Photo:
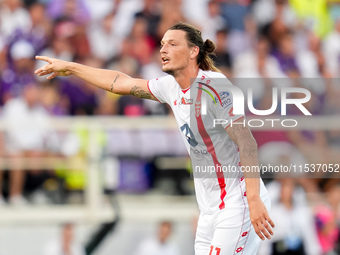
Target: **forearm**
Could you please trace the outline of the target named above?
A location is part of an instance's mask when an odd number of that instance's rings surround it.
[[[136,80],[121,72],[112,70],[100,69],[87,66],[73,62],[69,62],[67,69],[74,75],[85,81],[90,83],[100,88],[114,93],[123,95],[130,94],[128,87],[134,80]]]
[[[260,194],[260,179],[259,166],[258,155],[257,144],[248,127],[244,125],[240,120],[232,126],[227,128],[227,132],[232,141],[237,145],[239,149],[241,168],[243,172],[245,178],[248,202],[254,197],[258,197]]]
[[[117,94],[124,95],[133,95],[137,97],[146,99],[157,100],[151,93],[148,88],[148,81],[141,79],[137,79],[130,77],[122,72],[95,68],[79,64],[80,63],[69,62],[45,56],[36,56],[36,60],[41,60],[48,63],[35,71],[35,75],[36,74],[40,76],[49,75],[47,79],[52,79],[58,76],[65,76],[74,75],[85,81],[94,85],[100,88]]]
[[[272,238],[269,236],[274,234],[271,227],[274,227],[274,223],[272,221],[269,216],[266,208],[260,197],[260,175],[259,168],[257,144],[250,131],[248,127],[247,127],[238,123],[234,125],[227,128],[227,132],[229,136],[232,140],[239,148],[241,168],[244,174],[246,186],[246,196],[248,201],[250,217],[251,222],[257,235],[263,240],[267,237],[268,239]],[[269,223],[271,226],[270,228]]]
[[[240,157],[243,173],[245,178],[248,202],[249,202],[256,197],[260,196],[260,176],[259,167],[258,154],[257,145],[253,138],[251,138],[244,142],[239,148],[240,153]]]

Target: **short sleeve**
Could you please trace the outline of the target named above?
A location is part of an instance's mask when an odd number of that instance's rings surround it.
[[[222,87],[217,87],[216,89],[218,96],[219,97],[215,97],[215,102],[216,100],[215,107],[211,108],[214,109],[216,118],[221,120],[221,125],[225,128],[229,127],[230,126],[232,122],[236,122],[237,120],[244,119],[245,115],[244,114],[236,115],[234,113],[234,102],[232,93],[230,89],[229,90],[227,85]],[[229,84],[229,87],[234,85]]]
[[[167,103],[169,102],[167,94],[165,90],[166,88],[164,80],[164,78],[159,78],[157,79],[153,79],[148,81],[148,88],[151,94],[161,103]]]

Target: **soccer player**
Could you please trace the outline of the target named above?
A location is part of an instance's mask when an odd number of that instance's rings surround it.
[[[232,86],[226,77],[217,70],[209,56],[214,50],[215,46],[213,42],[209,40],[203,41],[200,31],[189,24],[179,23],[169,28],[162,39],[160,52],[162,60],[162,70],[170,75],[157,79],[150,80],[136,79],[117,71],[92,68],[72,62],[68,62],[44,56],[37,56],[36,59],[43,60],[48,63],[34,72],[39,76],[48,75],[47,79],[52,79],[58,76],[65,76],[74,75],[100,88],[122,95],[130,94],[145,99],[157,100],[170,105],[180,128],[192,162],[196,196],[200,211],[195,242],[195,255],[203,255],[256,254],[261,240],[270,239],[273,234],[272,228],[274,224],[268,214],[270,203],[267,191],[260,177],[254,178],[253,174],[246,171],[231,174],[230,171],[221,171],[222,167],[230,166],[239,170],[243,167],[258,166],[257,145],[249,129],[244,123],[244,116],[238,116],[233,114],[232,96],[228,87]],[[228,119],[234,122],[232,126],[225,123],[217,126],[212,125],[214,119]],[[226,86],[218,86],[223,80]],[[211,98],[203,93],[216,96]],[[206,105],[202,104],[205,97]],[[200,108],[205,108],[206,113]]]

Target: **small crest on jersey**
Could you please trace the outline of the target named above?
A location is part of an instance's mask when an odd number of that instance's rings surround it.
[[[188,105],[193,104],[193,99],[189,99],[182,97],[180,103],[178,104],[184,105]]]
[[[195,116],[198,117],[200,116],[201,112],[201,101],[196,101],[195,106]]]

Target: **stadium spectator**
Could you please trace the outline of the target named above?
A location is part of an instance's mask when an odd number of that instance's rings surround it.
[[[340,73],[340,66],[339,62],[340,54],[340,20],[339,18],[335,21],[335,25],[333,30],[326,37],[323,42],[322,48],[326,60],[325,64],[331,75],[331,77],[339,77]]]
[[[135,14],[135,16],[138,20],[138,18],[142,18],[145,20],[147,28],[147,34],[152,38],[153,42],[154,46],[155,44],[156,46],[161,38],[158,37],[157,32],[158,27],[161,17],[161,8],[162,6],[159,0],[145,0],[143,1],[144,5],[143,9]]]
[[[279,64],[275,58],[269,54],[270,48],[269,42],[264,36],[258,39],[256,47],[254,50],[250,50],[240,54],[236,57],[233,66],[233,72],[236,85],[243,90],[244,94],[247,95],[250,89],[252,92],[252,100],[255,107],[262,99],[264,106],[263,104],[261,109],[270,109],[272,103],[267,101],[272,99],[272,86],[279,87],[283,85],[280,78],[286,77],[285,75],[280,69]],[[252,78],[250,83],[248,78]],[[268,78],[277,78],[276,80]]]
[[[268,41],[265,37],[260,37],[257,42],[255,48],[238,55],[235,59],[233,67],[233,71],[234,77],[239,78],[281,78],[286,77],[281,70],[278,61],[274,57],[270,55],[270,45]],[[259,90],[259,88],[256,89]]]
[[[333,163],[337,162],[338,155],[337,151],[339,150],[332,151],[333,149],[329,147],[327,142],[325,130],[289,130],[288,135],[289,141],[297,147],[303,154],[309,163],[321,164],[322,163]],[[310,100],[306,103],[304,105],[309,112],[315,116],[319,116],[322,112],[322,108],[324,97],[322,96],[318,96],[313,90],[309,89],[312,95]],[[299,109],[295,106],[291,106],[287,108],[290,115],[302,115]],[[292,97],[299,98],[299,93],[292,93]]]
[[[120,54],[121,48],[121,41],[115,33],[116,26],[113,21],[115,16],[112,14],[108,14],[101,20],[97,22],[91,24],[88,30],[87,34],[91,48],[91,52],[95,57],[99,58],[104,61],[109,61],[116,57]]]
[[[40,181],[39,171],[37,171],[39,162],[37,159],[46,156],[53,137],[51,135],[49,123],[49,115],[41,105],[40,100],[40,88],[35,84],[27,84],[23,89],[23,96],[7,101],[3,108],[1,119],[7,124],[7,128],[5,132],[5,152],[9,160],[11,168],[10,173],[9,198],[9,202],[14,205],[22,205],[27,203],[23,196],[23,191],[26,173],[23,169],[28,169],[33,176],[37,176]],[[31,160],[24,162],[20,158],[26,158]],[[43,172],[42,177],[46,176]],[[3,172],[0,172],[1,177]]]
[[[137,17],[135,20],[132,30],[128,37],[126,38],[126,42],[129,46],[130,52],[130,56],[137,60],[141,66],[150,63],[153,50],[155,49],[155,43],[153,39],[148,33],[147,20],[142,17]]]
[[[315,207],[316,225],[318,237],[322,250],[323,254],[338,254],[339,251],[337,245],[338,240],[340,231],[339,220],[340,186],[336,185],[332,185],[326,193],[326,203],[321,203]]]
[[[169,2],[171,1],[162,0],[162,7],[161,20],[158,27],[158,38],[162,38],[165,32],[166,32],[169,27],[178,22],[185,22],[187,19],[185,15],[182,10],[182,0],[176,0]]]
[[[317,36],[323,38],[327,34],[328,34],[332,27],[332,22],[327,5],[327,0],[312,0],[314,1],[306,0],[289,0],[289,2],[293,10],[294,10],[299,21],[303,26],[313,30]]]
[[[84,255],[86,254],[84,246],[78,242],[77,241],[74,236],[75,235],[74,230],[74,225],[71,223],[66,223],[62,225],[61,230],[60,236],[55,239],[48,242],[44,245],[42,251],[42,255]]]
[[[54,20],[63,19],[72,20],[78,24],[86,24],[89,22],[90,18],[90,14],[88,9],[83,0],[52,0],[48,2],[48,6],[47,11],[48,16]]]
[[[42,105],[48,113],[52,116],[64,116],[69,114],[70,107],[70,103],[68,97],[67,99],[66,95],[62,95],[60,89],[59,82],[57,82],[53,81],[53,82],[47,84],[43,84],[41,88],[42,91],[41,94],[44,95],[41,99],[41,103]]]
[[[252,10],[252,14],[255,20],[258,25],[260,30],[267,29],[265,28],[275,20],[278,20],[282,22],[285,27],[293,28],[297,23],[296,16],[290,5],[288,0],[259,0],[254,2]]]
[[[326,62],[325,58],[321,49],[321,40],[314,32],[310,31],[306,34],[307,40],[307,47],[301,50],[296,52],[296,62],[302,78],[319,78],[323,77],[327,78],[328,74],[328,71],[326,67]]]
[[[223,73],[229,77],[231,76],[232,60],[231,55],[228,49],[228,31],[226,28],[222,28],[216,32],[216,42],[215,40],[216,45],[215,56],[211,56],[214,61],[216,65]]]
[[[29,8],[29,12],[32,23],[32,26],[30,30],[26,34],[22,34],[21,36],[32,44],[35,50],[35,52],[39,52],[45,48],[46,47],[51,35],[52,29],[52,23],[46,12],[46,6],[43,4],[39,2],[34,2]]]
[[[277,49],[274,50],[272,54],[275,57],[279,64],[281,71],[285,73],[288,77],[294,78],[293,73],[301,74],[297,64],[296,57],[296,51],[294,41],[293,33],[288,31],[282,35],[279,40]]]
[[[25,32],[29,31],[31,27],[32,23],[28,10],[24,8],[22,0],[5,0],[0,3],[0,34],[3,35],[6,40],[10,40],[14,33],[18,30]]]
[[[24,40],[19,40],[12,45],[9,50],[9,53],[11,61],[9,61],[6,70],[3,70],[1,84],[2,82],[2,104],[5,104],[9,99],[21,96],[22,92],[24,86],[31,83],[35,83],[36,80],[32,73],[35,67],[33,58],[35,54],[35,51],[31,43]]]
[[[245,19],[250,12],[250,2],[252,1],[246,0],[227,0],[222,2],[222,14],[225,19],[226,19],[228,26],[231,31],[239,30],[240,31],[244,31],[245,29],[245,25],[244,23]]]
[[[200,18],[200,23],[199,23],[202,28],[202,37],[205,39],[210,39],[215,42],[216,40],[217,32],[221,30],[226,27],[227,27],[227,23],[225,19],[222,16],[221,9],[221,5],[218,1],[214,0],[210,0],[206,5],[207,10],[207,14],[205,16],[201,17]]]
[[[336,21],[340,16],[340,8],[339,1],[337,0],[328,0],[327,3],[330,15],[333,21]]]
[[[163,221],[159,224],[157,232],[157,236],[150,237],[146,238],[139,244],[135,250],[134,254],[137,255],[156,255],[160,254],[169,255],[180,255],[179,248],[174,241],[173,243],[170,239],[172,233],[172,229],[173,227],[171,222],[167,221]]]
[[[277,223],[275,229],[275,234],[271,240],[267,240],[261,245],[259,254],[266,255],[302,255],[306,254],[311,255],[321,255],[321,249],[318,240],[312,212],[308,205],[302,189],[296,186],[295,179],[291,178],[286,178],[284,179],[276,180],[268,185],[268,190],[271,197],[272,205],[271,213],[273,218]]]

